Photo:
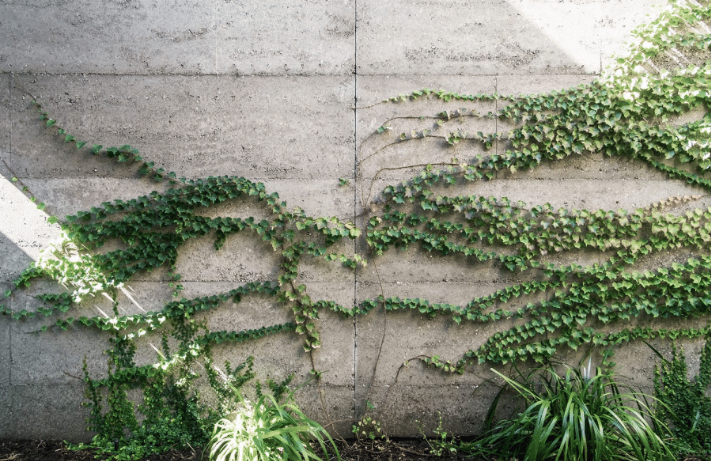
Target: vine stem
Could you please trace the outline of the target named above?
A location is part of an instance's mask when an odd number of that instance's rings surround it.
[[[376,172],[371,181],[367,197],[366,198],[364,208],[369,204],[374,184],[380,175],[382,173],[386,171],[393,171],[406,169],[419,168],[424,168],[430,166],[456,166],[458,165],[450,162],[440,162],[442,163],[420,164],[414,164],[398,167],[388,167],[382,168]]]
[[[338,431],[335,425],[336,420],[335,422],[331,417],[328,411],[327,405],[325,403],[324,395],[325,393],[323,389],[321,381],[319,376],[316,380],[319,393],[319,397],[321,405],[325,415],[329,422],[326,426],[331,426],[336,433],[336,435],[344,442],[346,441]],[[312,348],[309,353],[312,370],[316,373],[315,361],[313,354],[314,350]]]
[[[383,303],[383,332],[381,338],[381,340],[373,369],[373,372],[371,376],[370,381],[366,389],[366,401],[367,401],[371,391],[377,372],[378,366],[380,359],[384,343],[385,338],[387,333],[387,311]],[[372,263],[375,269],[382,298],[385,299],[383,286],[381,277],[376,262],[372,260]],[[367,411],[367,405],[366,407],[366,413]],[[361,415],[361,418],[365,415]],[[387,400],[387,394],[386,397]]]

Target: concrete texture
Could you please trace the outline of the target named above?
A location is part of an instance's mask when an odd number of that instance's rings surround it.
[[[649,10],[653,0],[458,0],[446,2],[435,0],[268,0],[261,2],[162,0],[88,1],[0,0],[0,288],[2,292],[60,231],[47,223],[47,215],[66,216],[118,198],[124,200],[166,188],[137,176],[138,165],[119,164],[75,148],[38,122],[33,97],[78,140],[110,146],[131,144],[146,158],[189,179],[232,174],[263,183],[291,207],[301,207],[310,217],[335,216],[364,225],[368,207],[384,186],[408,178],[425,164],[470,159],[484,151],[477,143],[463,143],[449,148],[441,137],[454,130],[505,134],[513,127],[493,119],[469,116],[437,128],[435,119],[440,111],[494,112],[507,102],[445,102],[431,97],[405,102],[378,104],[384,99],[427,87],[465,93],[532,94],[593,81]],[[390,436],[417,436],[419,423],[428,432],[436,427],[440,412],[448,433],[475,434],[499,385],[488,365],[472,365],[464,375],[445,375],[416,360],[426,354],[457,361],[466,350],[477,348],[491,334],[515,324],[507,319],[490,326],[460,325],[443,316],[428,320],[412,312],[375,312],[353,319],[325,310],[317,321],[324,346],[307,355],[301,336],[287,332],[236,345],[224,343],[214,348],[216,362],[237,364],[253,354],[258,377],[281,379],[293,372],[304,383],[313,365],[325,374],[295,395],[303,410],[339,435],[350,436],[350,426],[365,414],[381,421]],[[46,319],[16,322],[0,317],[0,409],[0,439],[44,438],[86,440],[80,364],[86,355],[92,377],[106,373],[105,337],[83,328],[35,333]],[[418,297],[460,305],[524,279],[491,263],[475,264],[459,256],[435,257],[413,245],[409,250],[392,249],[354,271],[320,258],[304,258],[297,279],[313,300],[334,301],[345,307],[379,296]],[[496,179],[458,191],[573,209],[634,209],[671,196],[695,195],[699,191],[638,164],[592,153],[517,173],[498,172]],[[280,258],[267,243],[247,230],[231,236],[217,253],[210,235],[184,243],[176,263],[188,298],[225,292],[248,282],[276,279]],[[248,296],[238,306],[228,302],[201,316],[212,330],[257,328],[292,321],[290,309],[268,297]],[[130,285],[139,308],[120,293],[120,311],[127,314],[160,309],[172,297],[165,268],[137,275]],[[650,389],[654,357],[644,345],[619,350],[616,361],[633,384]],[[196,212],[209,216],[268,218],[268,211],[256,201],[230,202]],[[52,287],[41,285],[12,295],[11,309],[38,309],[36,294]],[[606,255],[581,252],[548,256],[556,264],[600,262]],[[138,345],[137,363],[152,363],[159,338],[145,336]],[[90,299],[68,315],[94,315],[111,310],[108,300]],[[363,239],[339,241],[331,250],[348,255],[365,251]],[[431,139],[397,142],[401,133],[417,138],[426,129],[433,130]],[[688,356],[698,355],[699,342],[688,343]],[[30,195],[47,204],[42,212],[28,199]],[[705,197],[688,206],[708,207],[711,199]],[[505,152],[507,144],[499,141],[490,152]],[[580,354],[558,357],[574,365]],[[538,299],[516,299],[510,309]],[[649,258],[644,267],[656,267],[662,259]],[[374,134],[386,121],[393,130]]]
[[[37,259],[41,249],[57,238],[60,226],[48,224],[46,213],[37,209],[37,203],[41,202],[41,198],[33,204],[21,190],[26,184],[22,181],[12,182],[13,173],[8,176],[0,176],[0,215],[4,218],[0,223],[0,256],[3,262],[0,272],[0,282],[8,282],[14,280],[30,262]]]
[[[3,347],[0,353],[0,388],[5,388],[10,385],[11,379],[11,347]],[[4,322],[0,327],[0,344],[6,345],[10,344],[11,338],[11,324]],[[0,283],[0,289],[4,291],[10,288],[11,285],[6,283]],[[0,303],[6,307],[11,307],[10,302],[11,301],[6,300],[0,301]],[[2,395],[4,391],[0,391],[0,395]]]
[[[101,4],[85,0],[71,1],[60,4],[41,1],[24,2],[4,1],[0,6],[0,33],[4,38],[0,47],[0,64],[5,71],[66,73],[81,72],[112,74],[221,74],[241,75],[262,74],[350,74],[353,67],[354,1],[331,2],[324,0],[306,3],[293,0],[283,0],[247,6],[237,3],[213,0],[206,2],[187,0],[165,1],[139,0],[119,1]]]
[[[10,110],[9,106],[10,92],[11,76],[8,74],[3,74],[0,77],[0,173],[4,175],[8,174],[7,168],[5,162],[9,161],[11,136],[10,125]]]
[[[631,26],[640,23],[653,2],[616,1],[603,7],[597,2],[554,2],[550,0],[480,0],[473,2],[462,0],[442,4],[431,0],[399,0],[387,2],[365,0],[358,2],[358,73],[379,75],[423,73],[433,75],[450,74],[473,75],[490,74],[549,74],[554,72],[574,74],[599,73],[603,62],[608,62],[611,53],[619,50],[619,42],[626,39]]]
[[[17,86],[42,99],[45,109],[57,114],[57,123],[81,140],[112,146],[129,143],[144,155],[180,177],[196,178],[229,174],[254,179],[319,179],[352,175],[353,117],[351,111],[353,88],[353,76],[275,77],[271,78],[241,77],[123,76],[37,76],[29,74],[16,77]],[[22,93],[16,89],[13,95],[15,150],[23,152],[22,158],[16,158],[12,168],[26,176],[36,178],[77,177],[134,177],[139,165],[115,165],[92,157],[88,148],[78,151],[73,145],[57,143],[58,138],[35,122],[37,114],[21,99]],[[46,151],[52,151],[56,154],[48,158]]]
[[[9,401],[5,409],[4,423],[0,423],[0,427],[6,426],[2,435],[4,439],[25,440],[30,433],[32,439],[41,440],[71,438],[78,440],[87,438],[88,433],[86,420],[89,416],[89,410],[80,405],[84,400],[84,383],[78,380],[65,384],[52,382],[36,383],[32,385],[13,385],[9,387]]]
[[[344,386],[337,386],[326,384],[315,384],[311,383],[304,386],[303,391],[295,394],[295,399],[300,408],[312,408],[311,413],[332,435],[347,438],[352,437],[352,425],[356,418],[354,402],[354,394],[352,385]]]

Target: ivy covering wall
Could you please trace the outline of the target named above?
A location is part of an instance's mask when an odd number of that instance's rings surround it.
[[[60,219],[65,236],[14,282],[18,290],[43,277],[65,285],[66,292],[40,295],[44,308],[14,311],[0,300],[0,311],[18,320],[45,315],[47,327],[64,329],[73,324],[110,332],[110,373],[103,379],[85,378],[91,387],[140,388],[176,372],[176,380],[190,378],[198,361],[214,384],[221,378],[211,357],[211,347],[221,343],[241,343],[276,334],[300,335],[305,353],[323,346],[316,320],[327,309],[348,318],[376,311],[412,311],[427,317],[447,316],[457,324],[474,327],[514,319],[515,325],[492,334],[481,345],[453,358],[447,351],[420,359],[446,372],[465,373],[472,364],[504,364],[514,361],[544,362],[560,352],[597,347],[609,362],[615,347],[652,338],[696,338],[709,334],[708,317],[711,306],[711,210],[693,206],[711,192],[711,116],[707,113],[711,98],[711,36],[708,3],[675,3],[655,20],[635,32],[630,51],[593,83],[543,94],[517,97],[494,94],[464,94],[425,88],[378,103],[406,105],[423,97],[443,103],[443,111],[414,118],[429,127],[393,134],[392,120],[385,120],[372,136],[386,139],[376,151],[362,150],[352,178],[340,178],[343,188],[353,182],[364,212],[350,223],[334,217],[315,217],[290,206],[262,184],[242,177],[180,178],[155,164],[129,145],[106,147],[74,136],[35,100],[41,122],[66,142],[108,161],[140,164],[139,175],[167,185],[145,196],[99,204],[91,209]],[[567,209],[463,192],[482,182],[495,181],[500,171],[514,174],[590,152],[639,161],[677,181],[687,182],[698,194],[673,198],[637,210]],[[376,296],[351,306],[314,296],[307,283],[299,282],[300,266],[306,258],[317,258],[352,269],[378,263],[379,256],[409,248],[443,258],[460,257],[472,264],[490,263],[521,281],[461,305],[433,302],[428,299]],[[220,251],[231,234],[252,235],[268,243],[279,258],[278,277],[249,283],[204,297],[185,299],[176,261],[187,241],[207,236],[214,239],[214,251]],[[293,315],[290,321],[246,330],[211,331],[195,314],[249,301],[254,296],[272,299]],[[450,162],[391,166],[366,175],[363,164],[402,143],[418,143],[433,138],[450,146],[469,144],[482,146],[485,154],[469,158],[453,158]],[[160,310],[122,316],[116,297],[136,275],[167,267],[175,297]],[[204,209],[235,201],[248,201],[261,209],[259,218],[205,217]],[[137,366],[134,360],[137,339],[147,334],[163,338],[163,347],[154,364]],[[508,135],[461,131],[459,122],[470,118],[498,120],[515,126]],[[90,316],[73,316],[71,312],[89,296],[103,295],[113,299],[113,311]],[[388,170],[419,167],[418,175],[373,193],[371,184]],[[550,257],[581,251],[596,255],[600,262],[557,264]],[[479,114],[472,104],[496,99],[501,107],[496,113]],[[340,242],[355,240],[362,252],[348,253]],[[536,299],[522,307],[510,308],[512,301],[526,296]],[[241,368],[229,368],[225,379],[238,379]],[[660,267],[647,267],[658,259],[665,261]],[[682,203],[691,211],[674,213]],[[15,296],[15,289],[5,292],[5,299]],[[451,110],[452,101],[463,107]]]

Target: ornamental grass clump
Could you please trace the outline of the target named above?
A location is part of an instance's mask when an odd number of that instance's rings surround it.
[[[598,370],[595,376],[590,376],[590,366],[582,371],[570,368],[562,376],[550,368],[536,370],[519,381],[497,374],[525,400],[526,409],[514,418],[500,421],[487,431],[479,440],[461,445],[458,450],[476,455],[531,461],[548,460],[603,461],[620,460],[658,461],[674,459],[672,453],[655,429],[664,430],[664,426],[656,419],[647,402],[651,397],[637,393],[623,393],[612,375]],[[490,421],[498,405],[500,392],[490,409],[486,420]]]
[[[312,442],[317,442],[324,455],[328,455],[327,442],[331,445],[336,456],[340,461],[340,456],[333,440],[323,427],[303,414],[293,400],[292,392],[284,403],[279,403],[272,395],[259,395],[255,403],[242,398],[232,417],[222,419],[215,426],[210,444],[210,461],[302,460],[321,460],[312,447]]]

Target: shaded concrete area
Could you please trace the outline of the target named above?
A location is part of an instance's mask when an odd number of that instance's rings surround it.
[[[376,104],[384,99],[427,87],[465,93],[533,94],[592,82],[650,10],[653,0],[486,0],[441,2],[437,0],[271,0],[256,2],[229,0],[122,0],[99,2],[84,0],[0,0],[0,291],[4,290],[59,232],[46,222],[48,215],[65,216],[114,199],[126,200],[165,188],[138,176],[139,165],[115,163],[78,149],[38,123],[33,97],[78,140],[110,146],[129,144],[158,165],[189,179],[231,174],[262,182],[292,208],[299,206],[310,216],[336,216],[363,226],[381,188],[410,177],[425,164],[470,159],[485,151],[477,144],[448,147],[434,121],[440,111],[496,112],[505,101],[448,102],[429,97],[410,102]],[[245,344],[214,347],[216,358],[236,364],[254,354],[258,377],[279,379],[295,372],[298,383],[306,380],[313,365],[325,374],[295,395],[305,412],[345,437],[365,411],[383,423],[390,436],[417,436],[419,424],[429,432],[442,414],[447,432],[475,434],[498,385],[488,365],[473,365],[465,375],[446,375],[423,365],[417,357],[436,355],[455,361],[513,322],[505,319],[493,326],[458,325],[443,317],[429,320],[408,312],[375,312],[353,319],[325,310],[317,321],[324,345],[310,356],[298,334],[282,333]],[[85,357],[93,377],[106,373],[106,336],[84,329],[36,333],[45,319],[18,322],[0,316],[0,406],[9,416],[0,419],[0,439],[41,438],[87,440],[81,369]],[[311,299],[333,301],[346,307],[380,296],[418,297],[461,305],[520,280],[493,263],[475,263],[456,257],[437,258],[415,247],[404,251],[392,249],[355,272],[322,258],[305,259],[296,283],[307,285]],[[634,209],[671,196],[695,195],[699,191],[638,164],[589,153],[525,172],[498,172],[496,179],[459,191],[572,209]],[[176,263],[188,298],[226,292],[248,282],[274,280],[278,275],[278,254],[252,233],[230,236],[220,251],[213,250],[214,234],[185,243]],[[293,312],[273,300],[254,296],[237,305],[227,303],[203,316],[212,330],[249,329],[292,321]],[[157,310],[172,299],[166,269],[137,274],[131,285],[137,302],[144,310]],[[636,385],[650,387],[653,358],[647,349],[620,352],[618,362]],[[269,213],[261,203],[231,201],[200,212],[206,216],[261,217]],[[470,116],[459,126],[464,131],[505,134],[512,128],[494,119]],[[9,308],[35,310],[41,305],[34,295],[56,287],[42,285],[13,295]],[[94,315],[111,307],[106,300],[96,299],[83,303],[71,316]],[[424,141],[395,143],[400,134],[431,130],[435,136]],[[339,243],[334,252],[366,252],[364,239]],[[139,344],[138,362],[151,363],[155,358],[150,338]],[[600,255],[574,254],[569,260],[596,262]],[[127,314],[140,312],[128,299],[120,299]],[[47,205],[43,213],[27,198],[30,193]],[[373,133],[386,122],[393,128],[380,136]],[[506,152],[507,143],[499,142],[492,152]],[[580,356],[559,357],[574,365]],[[710,206],[708,197],[694,205]]]

